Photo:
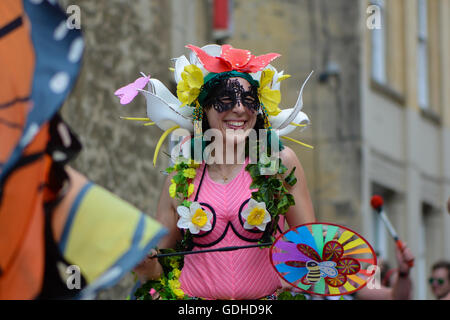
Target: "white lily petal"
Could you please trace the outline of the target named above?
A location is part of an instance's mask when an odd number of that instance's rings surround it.
[[[187,218],[191,216],[189,208],[188,208],[184,206],[178,206],[177,209],[177,213],[178,213],[180,217],[185,218]]]
[[[177,227],[181,229],[188,229],[191,222],[189,222],[191,221],[184,218],[180,218],[177,223]]]
[[[285,136],[297,129],[301,130],[300,131],[300,132],[306,129],[310,122],[309,118],[308,117],[304,112],[300,111],[299,111],[295,119],[291,123],[306,125],[305,127],[301,127],[295,126],[291,124],[284,128],[280,130],[277,130],[276,132],[278,136]],[[292,112],[293,108],[289,109],[282,110],[280,114],[273,118],[269,117],[269,120],[275,129],[275,125],[279,124],[289,116]]]
[[[163,83],[157,79],[151,78],[148,84],[148,91],[153,94],[154,94],[159,97],[163,100],[168,104],[179,107],[181,103]]]
[[[206,232],[211,230],[212,226],[211,222],[208,220],[205,224],[205,225],[199,230],[204,231]]]
[[[190,223],[189,228],[190,233],[193,234],[198,234],[200,231],[200,229],[196,227],[193,223]]]
[[[267,211],[266,210],[266,214],[263,220],[263,223],[267,223],[266,224],[271,221],[271,216],[269,212]]]
[[[245,221],[244,224],[244,229],[251,230],[255,227],[253,226],[247,223],[249,222]]]
[[[246,209],[241,212],[241,217],[245,220],[247,220],[249,214],[250,214],[251,211],[252,210],[247,207]]]
[[[263,223],[261,224],[257,226],[256,226],[260,231],[264,231],[266,227],[267,223]]]
[[[147,116],[160,128],[165,131],[177,125],[184,129],[188,130],[189,132],[193,132],[193,127],[192,118],[189,118],[183,115],[177,107],[177,109],[169,105],[165,100],[154,94],[146,92],[143,93],[144,97],[145,96],[147,104]]]
[[[174,79],[177,84],[182,80],[181,75],[181,74],[184,70],[185,67],[190,64],[187,58],[183,55],[176,59],[175,64]]]
[[[265,202],[260,202],[256,204],[258,205],[258,206],[262,208],[266,211],[268,210],[266,210],[266,206]]]
[[[246,220],[248,217],[248,216],[254,207],[256,205],[252,203],[250,203],[251,199],[248,204],[246,208],[241,212],[241,216]]]
[[[312,71],[304,82],[300,90],[298,98],[296,103],[291,113],[280,125],[276,127],[272,125],[273,129],[283,129],[288,126],[292,122],[293,122],[302,108],[303,106],[303,102],[302,95],[306,84],[312,75],[313,73]]]
[[[258,203],[260,202],[258,202],[252,198],[251,198],[248,203],[248,207],[246,208],[250,208],[252,209],[260,204]]]
[[[192,202],[190,206],[190,210],[189,208],[191,214],[195,214],[195,213],[198,209],[202,209],[203,210],[201,206],[198,202]]]
[[[207,211],[205,211],[205,212],[207,216],[208,222],[213,220],[213,214],[211,212]]]

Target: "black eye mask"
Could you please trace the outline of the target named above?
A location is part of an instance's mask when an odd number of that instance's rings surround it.
[[[259,110],[260,104],[257,92],[257,88],[253,86],[250,87],[249,91],[246,91],[239,81],[236,79],[226,79],[214,89],[206,100],[205,106],[213,106],[215,110],[220,113],[233,109],[239,101],[244,107],[256,113]]]

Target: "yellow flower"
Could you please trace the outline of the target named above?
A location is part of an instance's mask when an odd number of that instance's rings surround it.
[[[188,168],[188,169],[183,170],[183,176],[187,178],[191,178],[191,179],[195,177],[196,175],[196,170],[192,168]]]
[[[168,284],[169,288],[173,291],[176,289],[179,289],[181,285],[180,284],[179,280],[174,279],[172,280],[168,280]]]
[[[259,207],[256,207],[252,209],[248,216],[247,221],[249,224],[254,226],[259,225],[263,222],[266,212],[267,211],[263,208]]]
[[[160,278],[159,281],[161,284],[161,285],[165,286],[166,284],[165,278]]]
[[[200,92],[200,89],[204,82],[203,74],[200,68],[195,65],[187,65],[181,75],[182,80],[178,83],[177,88],[177,94],[178,98],[182,104],[181,107],[192,104],[197,98]]]
[[[179,268],[179,265],[178,261],[174,260],[171,260],[169,264],[170,264],[171,267],[175,269]]]
[[[177,187],[176,183],[172,183],[169,188],[169,193],[170,197],[175,198],[176,194],[176,185]]]
[[[184,292],[180,289],[179,288],[177,289],[172,290],[174,294],[175,294],[178,299],[183,299],[184,297]]]
[[[173,273],[174,277],[178,279],[180,277],[181,273],[181,272],[178,268],[174,268],[173,271]]]
[[[194,191],[194,187],[195,188],[194,184],[190,183],[192,184],[189,184],[188,191],[188,196],[189,198]]]
[[[198,227],[198,228],[202,228],[207,223],[208,219],[206,214],[205,211],[200,208],[198,208],[195,212],[191,219],[192,223]]]
[[[267,70],[262,71],[260,82],[260,86],[258,89],[258,93],[260,100],[266,109],[269,116],[273,116],[277,115],[282,111],[277,107],[281,101],[281,94],[279,90],[272,90],[270,87],[272,83],[275,71],[269,69],[265,69]]]
[[[184,206],[182,205],[177,207],[177,213],[179,214],[180,218],[177,223],[177,227],[183,229],[189,229],[190,233],[197,234],[201,231],[207,231],[211,230],[213,217],[212,213],[208,211],[204,211],[201,206],[199,202],[192,202],[189,207]]]
[[[178,299],[180,299],[184,298],[184,292],[180,289],[181,285],[179,281],[180,280],[175,279],[173,280],[168,280],[168,285],[171,290],[175,295]]]
[[[264,202],[258,202],[251,198],[247,207],[242,213],[242,217],[246,220],[244,224],[244,228],[250,230],[256,227],[257,228],[262,231],[264,231],[266,227],[267,223],[271,221],[271,217],[269,212],[267,211],[266,206]]]

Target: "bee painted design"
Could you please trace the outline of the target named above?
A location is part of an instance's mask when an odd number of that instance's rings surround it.
[[[336,267],[336,262],[332,261],[325,261],[319,262],[311,260],[306,263],[306,268],[309,269],[305,279],[311,283],[317,283],[321,277],[324,278],[328,277],[329,278],[333,278],[337,276],[338,272],[335,267]]]

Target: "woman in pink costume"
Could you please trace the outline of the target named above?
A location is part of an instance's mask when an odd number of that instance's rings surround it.
[[[175,76],[179,105],[171,103],[171,110],[182,114],[186,118],[178,121],[176,116],[167,115],[179,126],[183,127],[182,120],[191,119],[192,128],[187,128],[197,138],[211,131],[215,148],[202,147],[201,161],[192,174],[192,186],[189,197],[190,207],[183,206],[180,200],[174,197],[172,186],[177,184],[173,180],[174,172],[167,177],[160,197],[157,212],[157,219],[169,229],[169,234],[160,243],[162,248],[174,248],[177,242],[185,238],[190,251],[254,244],[267,236],[273,218],[268,210],[271,199],[259,202],[252,198],[252,177],[245,167],[252,161],[248,150],[244,145],[256,137],[252,134],[262,128],[277,134],[275,142],[282,149],[274,155],[288,169],[279,177],[295,201],[278,223],[278,232],[284,229],[286,221],[290,227],[316,221],[302,165],[293,150],[281,144],[277,138],[309,122],[307,117],[302,111],[301,91],[296,105],[290,109],[282,110],[278,108],[281,98],[278,84],[287,77],[269,64],[278,54],[255,56],[246,50],[236,49],[228,45],[211,45],[200,48],[190,45],[192,52],[190,62],[183,56],[177,59],[175,66]],[[248,248],[237,250],[186,255],[180,278],[181,289],[188,296],[206,299],[258,299],[273,295],[283,286],[270,262],[268,248]],[[162,270],[157,260],[150,257],[134,270],[142,281],[158,278]],[[146,93],[148,103],[154,97],[162,97],[168,93],[160,89],[161,84],[156,79],[150,79],[152,91]],[[292,186],[283,182],[293,168],[296,181]],[[156,112],[151,115],[147,106],[150,119],[158,124],[164,123]],[[161,99],[167,102],[172,98],[166,97]],[[168,126],[159,125],[166,131]],[[189,108],[192,115],[189,119]]]

